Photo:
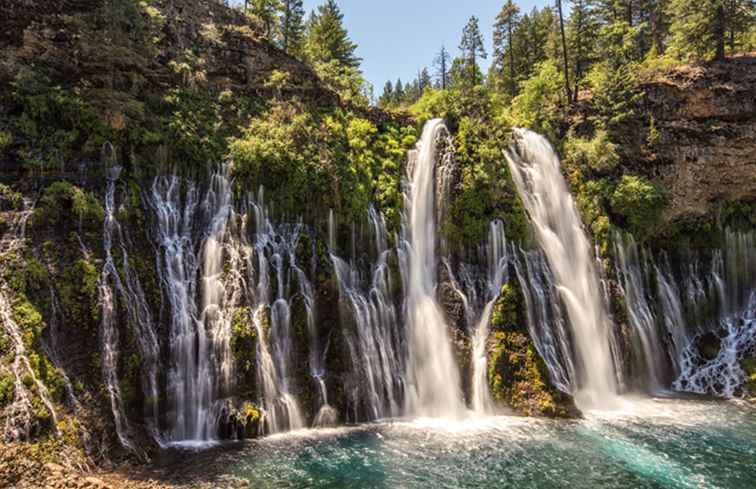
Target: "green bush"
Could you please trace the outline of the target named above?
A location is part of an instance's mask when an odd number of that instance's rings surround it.
[[[73,217],[83,224],[91,226],[100,226],[104,218],[104,209],[95,195],[90,192],[86,192],[71,183],[64,181],[57,181],[45,189],[44,193],[34,213],[33,220],[34,225],[56,225],[71,217]]]
[[[511,125],[528,128],[542,134],[550,139],[555,140],[557,121],[560,115],[561,108],[564,104],[564,79],[562,73],[552,61],[544,61],[536,66],[532,77],[520,83],[519,94],[513,99],[509,113]]]
[[[629,175],[624,175],[619,182],[611,197],[611,208],[613,212],[623,217],[634,233],[642,236],[659,221],[665,199],[659,187],[641,176]]]
[[[620,159],[617,153],[616,145],[609,140],[608,133],[604,130],[597,130],[593,138],[587,139],[576,137],[568,137],[565,143],[564,154],[565,164],[570,168],[576,168],[581,170],[588,169],[590,173],[598,175],[604,175],[612,173],[617,167]]]

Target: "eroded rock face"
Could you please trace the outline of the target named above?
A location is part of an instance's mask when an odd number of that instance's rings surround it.
[[[665,73],[655,81],[644,86],[644,108],[654,119],[660,138],[653,146],[647,158],[651,172],[665,187],[668,203],[664,216],[667,221],[704,215],[710,203],[717,201],[747,201],[756,199],[756,56],[744,56],[721,63],[681,67]]]

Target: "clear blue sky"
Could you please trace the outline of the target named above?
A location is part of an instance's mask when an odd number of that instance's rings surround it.
[[[381,94],[385,81],[401,78],[404,83],[416,77],[419,69],[426,66],[430,68],[442,43],[453,56],[459,55],[458,48],[463,28],[469,18],[475,14],[479,19],[489,57],[484,63],[487,69],[491,53],[493,23],[505,0],[336,0],[344,14],[344,22],[353,41],[358,44],[357,54],[363,59],[361,67],[367,79],[375,86],[376,96]],[[522,13],[528,12],[535,6],[553,5],[553,0],[515,0]],[[307,14],[324,0],[303,0]],[[241,0],[231,0],[237,3]]]
[[[368,81],[375,85],[376,96],[380,95],[386,80],[400,78],[405,82],[417,76],[418,70],[425,66],[431,67],[434,58],[443,43],[454,57],[459,53],[458,48],[463,28],[470,16],[475,15],[479,18],[489,56],[490,60],[493,25],[496,16],[505,0],[336,0],[344,13],[344,21],[352,39],[359,46],[357,53],[363,60],[361,67]],[[541,7],[547,4],[553,4],[553,0],[516,0],[522,12],[528,12],[535,6]],[[308,13],[323,0],[303,0]]]

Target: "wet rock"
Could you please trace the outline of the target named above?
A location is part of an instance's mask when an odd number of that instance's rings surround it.
[[[717,357],[721,348],[721,340],[714,332],[707,332],[699,337],[696,342],[697,349],[704,360],[711,361]]]

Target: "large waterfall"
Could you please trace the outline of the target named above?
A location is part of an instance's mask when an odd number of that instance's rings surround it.
[[[539,248],[530,249],[506,239],[502,220],[492,219],[485,241],[450,252],[437,234],[449,181],[442,147],[449,137],[441,119],[428,122],[409,164],[400,229],[392,235],[383,214],[371,204],[363,222],[338,229],[331,211],[326,238],[300,220],[274,219],[265,204],[262,189],[256,194],[233,191],[229,164],[220,166],[204,184],[176,176],[157,176],[141,196],[151,215],[159,295],[149,301],[133,263],[137,263],[129,228],[118,220],[129,200],[118,197],[121,168],[111,156],[104,199],[103,262],[99,280],[101,371],[118,441],[136,454],[140,426],[160,445],[198,445],[253,432],[263,434],[404,416],[450,418],[496,414],[496,406],[489,391],[489,353],[492,314],[502,292],[520,295],[530,338],[548,370],[548,381],[559,390],[574,395],[581,409],[600,409],[617,406],[619,377],[630,379],[627,386],[655,394],[677,390],[728,397],[739,397],[746,378],[740,363],[756,346],[756,233],[723,230],[721,243],[704,252],[685,249],[660,252],[645,248],[628,235],[615,235],[606,276],[621,294],[627,315],[619,313],[616,328],[629,338],[619,348],[599,268],[551,145],[530,131],[516,130],[516,143],[506,156],[513,178],[531,220]],[[34,376],[11,309],[10,288],[0,286],[0,321],[14,348],[15,397],[8,431],[21,438],[29,428],[32,396],[36,394],[55,419],[54,407],[42,383]],[[121,394],[123,359],[139,354],[144,424],[138,421]],[[62,318],[54,285],[49,285],[51,316],[43,345],[54,364],[64,364],[55,348]],[[19,213],[2,243],[3,257],[21,249],[28,210]],[[73,384],[60,369],[72,406],[78,406]],[[79,237],[84,255],[93,254]],[[30,374],[34,389],[21,381]],[[350,232],[349,244],[338,242]]]
[[[561,297],[566,307],[574,341],[577,379],[573,379],[573,390],[580,407],[600,407],[611,405],[618,392],[615,362],[613,356],[611,325],[604,302],[599,279],[589,241],[582,227],[580,216],[560,170],[559,160],[546,139],[535,133],[525,130],[515,130],[516,144],[506,155],[516,186],[531,219],[536,237],[547,258]]]
[[[406,403],[407,412],[422,416],[460,416],[464,411],[460,386],[460,374],[452,348],[447,324],[435,297],[436,290],[436,197],[435,193],[437,150],[439,139],[447,132],[442,120],[437,119],[428,122],[423,130],[415,166],[405,198],[407,225],[404,248],[409,264],[406,297],[409,357],[408,362],[408,389]]]

